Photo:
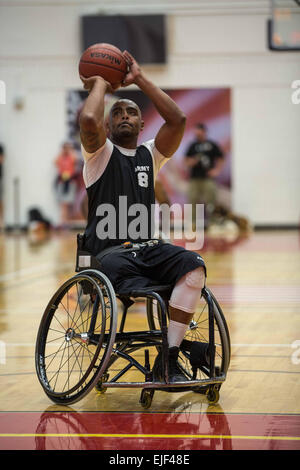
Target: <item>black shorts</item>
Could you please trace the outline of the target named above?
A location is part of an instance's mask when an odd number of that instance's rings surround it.
[[[185,248],[167,243],[160,242],[156,245],[143,247],[136,251],[125,252],[113,252],[104,256],[101,260],[101,270],[111,281],[116,293],[121,294],[128,294],[134,290],[165,285],[175,285],[178,280],[187,273],[199,267],[203,267],[206,270],[204,261],[198,253],[186,250]]]

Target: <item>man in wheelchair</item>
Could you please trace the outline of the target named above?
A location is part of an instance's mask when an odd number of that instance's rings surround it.
[[[169,382],[187,381],[177,361],[180,346],[195,311],[197,301],[205,283],[206,271],[204,262],[199,254],[157,239],[153,239],[152,208],[155,203],[154,185],[157,174],[160,169],[176,151],[181,141],[185,127],[185,115],[168,95],[150,81],[132,56],[125,50],[124,55],[128,64],[128,72],[123,83],[114,88],[99,76],[88,78],[81,77],[85,88],[89,93],[79,117],[82,154],[84,158],[83,174],[88,196],[88,219],[84,237],[84,249],[98,259],[101,264],[101,270],[110,280],[117,294],[129,294],[133,290],[168,284],[174,286],[169,299],[168,356]],[[138,137],[144,125],[139,107],[129,99],[120,99],[112,105],[107,123],[104,119],[104,98],[106,93],[112,93],[121,86],[125,87],[134,83],[151,100],[164,122],[154,139],[137,146]],[[136,227],[134,218],[137,208],[142,206],[147,209],[147,214],[143,221],[140,235],[135,237]],[[153,381],[163,381],[163,376],[160,353],[153,364]]]

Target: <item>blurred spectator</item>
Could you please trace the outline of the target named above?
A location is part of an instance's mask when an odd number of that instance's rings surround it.
[[[77,158],[75,150],[71,143],[64,143],[61,151],[55,161],[56,168],[58,173],[55,184],[57,197],[61,207],[60,222],[63,227],[67,227],[70,219],[70,212],[76,196],[76,181],[75,181],[77,174]]]
[[[28,233],[29,241],[33,244],[41,243],[47,239],[49,235],[50,227],[51,229],[51,224],[49,220],[45,218],[40,209],[36,207],[31,207],[28,212]]]
[[[0,231],[1,229],[2,231],[4,222],[3,221],[3,177],[4,157],[4,148],[2,144],[0,144]]]
[[[195,208],[196,204],[205,204],[205,226],[209,225],[213,213],[217,203],[217,185],[215,178],[219,175],[224,163],[224,158],[223,153],[218,144],[207,138],[206,124],[200,123],[195,126],[195,141],[190,144],[185,157],[185,162],[190,170],[190,178],[188,196],[189,194],[189,201],[193,206],[193,226],[196,227],[195,212]]]

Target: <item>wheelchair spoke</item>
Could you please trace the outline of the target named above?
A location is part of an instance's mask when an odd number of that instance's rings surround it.
[[[77,318],[76,319],[75,321],[73,318],[72,323],[72,327],[76,327],[79,330],[81,326],[81,325],[87,320],[83,319],[83,314],[85,310],[87,305],[89,305],[89,310],[90,308],[90,300],[89,298],[83,309],[81,309],[80,301],[79,303],[78,301],[79,305],[79,310],[80,310]],[[81,322],[78,326],[77,322],[79,321],[80,318]],[[74,313],[74,318],[75,316],[75,311]],[[76,307],[77,309],[77,306]]]
[[[46,373],[53,361],[61,351],[64,346],[65,346],[65,342],[63,342],[59,348],[58,351],[55,352],[51,354],[46,355],[44,359],[46,360],[47,359],[52,356],[53,356],[51,360],[47,365],[46,368],[45,366]]]
[[[68,329],[69,327],[69,320],[70,318],[72,322],[72,318],[68,310],[69,309],[66,309],[62,301],[60,301],[60,303],[67,314],[68,322]]]
[[[81,342],[80,342],[75,338],[74,337],[75,342],[81,346],[83,353],[85,352],[89,355],[90,361],[93,357],[93,355],[91,351],[89,350],[88,346]]]
[[[55,385],[54,385],[53,389],[54,391],[57,383],[58,377],[61,373],[63,374],[67,372],[63,371],[62,372],[63,367],[67,364],[69,364],[69,354],[68,356],[63,363],[62,363],[64,356],[65,349],[67,346],[68,350],[68,354],[69,352],[70,345],[67,345],[67,343],[65,343],[65,346],[63,354],[61,358],[59,367],[57,371],[52,376],[48,381],[49,383],[56,377]],[[72,369],[73,370],[75,366],[76,362],[75,360]],[[75,357],[76,355],[76,351],[74,349]]]
[[[66,329],[57,317],[56,312],[53,317],[61,327],[63,330],[64,331],[66,331]]]
[[[62,392],[65,391],[65,387],[68,382],[68,387],[70,390],[70,378],[76,364],[77,360],[74,360],[73,363],[72,367],[70,370],[69,363],[69,359],[68,362],[68,367],[67,376],[67,380],[62,388]],[[76,353],[77,349],[75,352],[73,344],[72,346],[73,350],[75,354],[76,359],[77,358]]]
[[[65,338],[65,332],[64,334],[53,339],[47,341],[47,344],[53,342],[54,342],[62,338]],[[62,333],[62,332],[57,330],[51,329],[49,329],[49,331],[53,331],[58,333]]]
[[[76,329],[79,331],[82,325],[86,324],[84,323],[88,324],[89,319],[91,319],[93,315],[93,311],[87,318],[81,320],[83,321],[78,325],[76,325]],[[86,325],[86,329],[85,327],[84,331],[88,331],[88,327]]]
[[[78,376],[79,374],[78,381],[79,381],[83,375],[83,365],[84,351],[81,344],[80,346],[79,344],[79,352],[77,355],[76,353],[78,349],[77,347],[76,351],[75,353],[75,348],[73,344],[72,342],[71,345],[73,349],[75,355],[75,359],[74,364],[78,363],[79,371]],[[81,356],[81,363],[80,360],[80,354]]]
[[[62,355],[60,360],[60,364],[58,369],[57,372],[54,373],[51,378],[48,379],[49,384],[50,384],[52,380],[56,377],[56,379],[53,387],[54,391],[56,386],[57,381],[62,365],[61,365],[67,345],[68,344],[64,343],[64,347]],[[49,369],[49,365],[50,365],[49,363],[48,367]],[[52,361],[54,359],[53,357]]]

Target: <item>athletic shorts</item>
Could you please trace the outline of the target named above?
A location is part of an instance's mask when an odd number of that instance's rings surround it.
[[[156,245],[143,247],[136,251],[126,252],[113,252],[106,255],[101,259],[101,270],[111,281],[116,293],[121,294],[128,294],[134,290],[166,285],[175,285],[179,279],[187,273],[199,267],[203,267],[206,274],[206,269],[204,261],[197,252],[189,251],[182,247],[173,245],[169,243],[160,242]]]

